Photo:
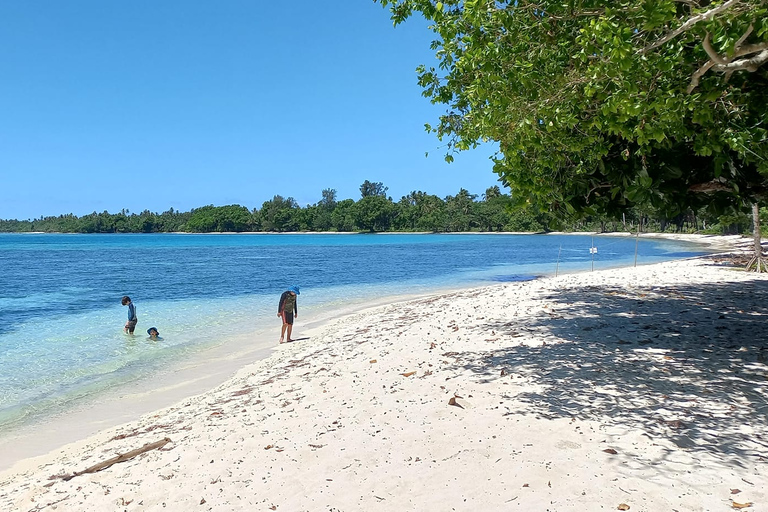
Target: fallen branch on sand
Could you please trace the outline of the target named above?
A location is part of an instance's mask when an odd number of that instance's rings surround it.
[[[171,439],[166,437],[162,440],[152,443],[147,444],[140,448],[116,456],[112,458],[92,466],[82,471],[74,473],[70,475],[61,476],[57,477],[67,481],[77,476],[88,473],[93,473],[109,467],[117,463],[123,462],[133,458],[143,453],[160,448],[171,441]]]

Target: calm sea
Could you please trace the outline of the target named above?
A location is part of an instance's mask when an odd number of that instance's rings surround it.
[[[581,271],[634,264],[635,238],[543,235],[432,235],[410,234],[362,235],[319,234],[197,235],[174,234],[116,235],[0,234],[0,431],[69,407],[77,402],[153,374],[168,365],[224,343],[276,344],[280,325],[275,316],[280,293],[293,284],[300,285],[298,335],[304,322],[378,299],[497,282],[527,279],[556,272]],[[638,263],[647,263],[702,254],[702,248],[682,242],[639,240]],[[137,306],[139,321],[135,337],[122,333],[128,310],[119,303],[122,295],[130,295]],[[147,340],[146,329],[156,326],[164,340],[158,342]],[[594,241],[598,253],[589,252]]]

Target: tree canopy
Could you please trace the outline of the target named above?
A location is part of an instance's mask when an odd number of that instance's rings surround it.
[[[449,162],[455,152],[469,149],[486,140],[500,144],[493,166],[517,204],[528,203],[563,216],[603,213],[616,216],[639,204],[647,204],[671,217],[690,208],[709,207],[713,213],[742,208],[765,197],[768,172],[768,131],[765,126],[768,101],[768,5],[765,0],[557,0],[379,0],[389,10],[396,25],[418,12],[431,22],[438,67],[418,67],[419,82],[431,102],[448,105],[437,126],[426,126],[447,142]]]

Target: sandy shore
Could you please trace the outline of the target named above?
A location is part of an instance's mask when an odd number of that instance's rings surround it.
[[[734,504],[752,503],[750,510],[768,510],[768,276],[744,273],[711,257],[638,267],[559,276],[520,283],[508,283],[372,308],[298,334],[309,339],[281,346],[268,358],[248,366],[215,389],[38,458],[25,460],[0,475],[0,510],[184,510],[579,510],[616,510],[624,503],[633,511],[669,511],[730,510]],[[169,443],[95,473],[77,476],[68,481],[58,478],[165,438]]]

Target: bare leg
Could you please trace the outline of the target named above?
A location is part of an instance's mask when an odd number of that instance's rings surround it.
[[[287,327],[287,341],[289,341],[289,342],[293,341],[291,337],[292,329],[292,324],[288,324]]]
[[[284,323],[283,322],[281,332],[281,336],[279,342],[279,343],[283,343],[285,341],[284,340],[286,329],[289,325],[290,324]],[[289,340],[290,338],[290,333],[289,335]]]

